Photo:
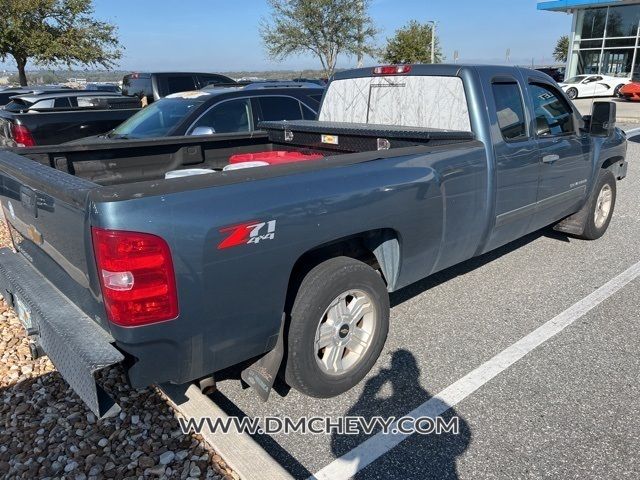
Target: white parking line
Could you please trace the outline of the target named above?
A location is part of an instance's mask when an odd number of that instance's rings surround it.
[[[640,128],[633,128],[635,129],[626,130],[625,132],[628,138],[635,136],[640,135]]]
[[[640,261],[602,286],[586,297],[507,348],[412,411],[408,415],[414,418],[427,416],[434,417],[442,414],[460,402],[536,348],[559,333],[640,275]],[[319,471],[311,478],[319,480],[334,480],[350,478],[410,436],[398,433],[385,435],[378,433]]]

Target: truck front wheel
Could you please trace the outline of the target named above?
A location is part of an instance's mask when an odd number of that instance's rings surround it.
[[[606,232],[612,217],[616,200],[616,179],[613,173],[606,169],[601,169],[598,178],[594,191],[589,201],[584,231],[580,238],[591,240],[599,239]]]
[[[285,369],[285,380],[290,386],[307,395],[320,398],[329,398],[345,392],[360,382],[373,366],[378,358],[386,340],[389,324],[389,299],[385,284],[379,274],[366,264],[348,257],[338,257],[326,261],[313,268],[303,279],[291,309],[287,340],[288,354]]]

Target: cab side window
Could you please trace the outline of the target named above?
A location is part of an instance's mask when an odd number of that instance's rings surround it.
[[[516,82],[494,82],[492,86],[498,122],[503,137],[505,141],[510,142],[521,140],[528,138],[525,112],[520,88]]]
[[[532,98],[536,123],[536,131],[538,136],[543,137],[562,135],[574,133],[575,131],[573,112],[564,97],[554,88],[545,84],[531,83],[529,87],[530,94]]]

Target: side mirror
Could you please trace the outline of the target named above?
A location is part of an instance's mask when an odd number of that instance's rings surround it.
[[[598,137],[608,137],[613,134],[616,122],[616,104],[612,102],[594,102],[592,109],[590,125],[590,135]]]
[[[199,136],[212,135],[216,133],[214,129],[212,127],[202,126],[198,126],[188,135],[195,136]]]

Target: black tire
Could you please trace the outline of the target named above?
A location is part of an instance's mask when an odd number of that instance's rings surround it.
[[[585,222],[585,227],[582,235],[578,237],[587,240],[595,240],[603,236],[609,226],[615,207],[617,191],[616,188],[616,179],[613,173],[609,170],[605,169],[601,169],[597,180],[596,185],[588,202],[587,214]],[[595,216],[600,194],[605,188],[609,188],[612,195],[610,208],[606,220],[600,226],[596,225]]]
[[[622,98],[622,95],[620,93],[621,88],[625,85],[623,84],[619,84],[621,85],[616,86],[614,90],[614,97],[621,98]]]
[[[287,357],[284,373],[287,384],[304,394],[319,398],[327,398],[336,396],[350,389],[360,382],[373,366],[378,358],[386,340],[389,326],[389,298],[385,283],[377,272],[366,264],[348,257],[337,257],[323,262],[312,269],[302,280],[290,313],[287,340]],[[343,293],[355,290],[362,291],[368,296],[374,309],[373,321],[375,325],[370,342],[358,361],[348,370],[341,374],[329,374],[322,369],[316,359],[319,355],[315,348],[316,332],[325,312],[335,299]]]
[[[578,97],[578,91],[577,89],[572,87],[567,90],[567,96],[572,100],[577,99]]]

